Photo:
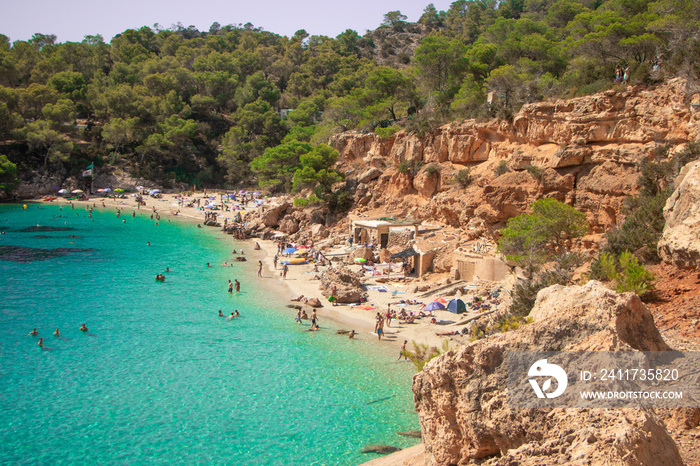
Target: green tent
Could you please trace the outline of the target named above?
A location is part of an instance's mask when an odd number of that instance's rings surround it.
[[[466,311],[466,306],[464,302],[460,299],[452,299],[447,305],[446,309],[451,312],[456,314],[465,313]]]

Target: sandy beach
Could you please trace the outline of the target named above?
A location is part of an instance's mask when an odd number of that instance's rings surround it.
[[[302,304],[291,299],[302,295],[306,298],[318,298],[323,307],[317,310],[318,320],[322,330],[324,321],[332,321],[334,329],[354,330],[358,338],[395,348],[398,356],[398,349],[406,341],[408,349],[413,349],[413,343],[443,348],[447,339],[450,349],[469,342],[470,336],[454,335],[438,335],[462,330],[466,324],[465,316],[439,310],[433,312],[436,323],[431,323],[432,318],[424,317],[411,324],[401,323],[395,319],[384,327],[384,334],[380,341],[373,331],[377,312],[386,313],[388,307],[399,312],[402,308],[408,311],[418,311],[421,303],[426,304],[441,296],[439,293],[423,298],[422,293],[410,292],[416,285],[394,281],[384,284],[380,290],[367,288],[368,301],[359,305],[339,304],[335,306],[328,302],[319,289],[318,273],[313,273],[313,264],[290,265],[286,279],[282,279],[280,263],[275,270],[273,258],[277,251],[277,243],[253,238],[243,241],[247,260],[253,268],[259,259],[264,263],[263,280],[274,282],[265,284],[275,288],[282,287],[282,294],[289,297],[289,301],[280,306],[282,312],[288,312],[292,322],[296,311],[286,305],[298,306]],[[84,201],[59,199],[50,202],[61,204],[74,203],[77,209],[89,205],[102,210],[102,203],[106,208],[121,209],[127,222],[133,210],[138,215],[151,215],[154,211],[166,221],[174,218],[216,233],[222,233],[221,227],[204,226],[205,211],[195,207],[178,206],[178,194],[162,194],[160,198],[144,197],[146,205],[137,206],[135,198],[130,195],[124,198],[102,197],[90,197]],[[231,223],[241,210],[226,211],[216,210],[217,219],[220,224]],[[401,300],[411,300],[419,303],[414,305],[401,304]],[[190,199],[204,199],[203,193],[195,193]],[[352,270],[360,271],[361,265],[347,264]],[[309,315],[312,307],[303,305]],[[254,250],[256,242],[261,250]],[[48,203],[37,199],[37,203]],[[342,334],[338,338],[348,338]]]

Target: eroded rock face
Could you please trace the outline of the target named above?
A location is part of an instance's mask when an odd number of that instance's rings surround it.
[[[278,225],[280,217],[287,209],[290,205],[284,202],[283,204],[276,206],[271,207],[271,208],[262,214],[261,221],[266,227],[275,227]]]
[[[538,198],[550,197],[571,205],[587,215],[592,233],[602,233],[619,221],[624,198],[637,193],[638,161],[645,157],[651,157],[660,145],[676,148],[698,137],[700,114],[691,103],[700,101],[700,96],[687,93],[687,83],[681,79],[674,79],[657,88],[631,87],[621,91],[614,90],[563,101],[526,104],[511,122],[493,120],[481,123],[471,120],[450,123],[423,135],[400,132],[394,137],[383,140],[374,134],[346,133],[335,136],[330,142],[340,153],[339,164],[351,166],[363,175],[372,166],[382,167],[382,174],[377,180],[367,181],[367,187],[358,198],[358,206],[386,205],[396,210],[418,208],[410,213],[417,220],[438,220],[457,227],[463,214],[470,217],[477,209],[490,224],[502,223],[509,218],[522,213]],[[439,163],[443,177],[442,182],[435,184],[421,173],[414,178],[408,173],[397,173],[400,162]],[[471,168],[475,182],[465,188],[453,183],[454,174],[465,167]],[[514,173],[494,177],[494,169],[502,159]],[[537,180],[524,172],[532,164],[545,172]],[[457,198],[459,202],[447,201],[442,194]],[[355,165],[364,161],[366,166]]]
[[[481,465],[630,464],[682,465],[680,454],[664,425],[651,411],[626,409],[620,410],[564,409],[512,411],[507,404],[507,362],[510,351],[539,351],[590,350],[594,351],[631,350],[660,351],[669,349],[654,325],[652,316],[637,296],[631,293],[618,294],[593,281],[583,286],[554,286],[541,291],[531,315],[536,321],[516,330],[477,341],[433,360],[413,380],[414,403],[419,415],[428,465],[463,464],[478,458]]]
[[[694,162],[685,167],[681,174],[682,180],[667,202],[663,212],[666,222],[662,237],[658,244],[658,251],[663,260],[680,268],[693,269],[700,269],[700,162]]]

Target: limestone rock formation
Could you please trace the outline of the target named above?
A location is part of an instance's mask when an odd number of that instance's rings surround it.
[[[662,422],[651,411],[630,409],[620,410],[603,410],[566,408],[511,410],[508,405],[507,374],[509,354],[514,351],[549,351],[578,350],[595,351],[628,350],[661,351],[669,349],[654,325],[652,316],[637,296],[631,293],[617,294],[594,280],[583,286],[553,286],[541,291],[531,315],[535,321],[516,330],[477,341],[433,360],[413,379],[414,402],[420,419],[427,464],[464,464],[474,459],[483,465],[512,465],[598,464],[621,465],[655,464],[682,465],[677,447]]]
[[[380,177],[382,173],[382,171],[375,167],[371,167],[359,176],[358,181],[360,183],[367,183],[376,179]]]
[[[321,276],[321,280],[320,289],[323,295],[327,297],[331,296],[334,288],[336,289],[336,294],[337,302],[342,303],[350,303],[359,302],[363,292],[360,281],[359,275],[345,267],[338,267],[325,270]]]
[[[511,122],[494,120],[483,122],[468,120],[445,125],[425,134],[399,132],[394,137],[383,139],[372,133],[349,132],[334,136],[330,142],[340,153],[339,161],[341,168],[356,170],[364,180],[371,167],[382,167],[382,174],[376,180],[359,183],[367,186],[357,197],[359,207],[384,206],[395,211],[408,210],[414,220],[437,220],[452,226],[463,224],[479,209],[483,219],[499,228],[508,218],[521,213],[539,197],[553,197],[587,214],[592,233],[602,233],[618,222],[625,197],[636,194],[638,173],[637,162],[645,157],[650,157],[661,144],[674,150],[698,137],[700,114],[692,104],[700,98],[689,93],[687,82],[682,79],[673,79],[656,88],[637,86],[620,91],[613,90],[563,101],[526,104]],[[430,164],[436,163],[440,165],[442,181],[437,183],[436,177],[427,177],[424,169],[415,176],[397,171],[401,162]],[[466,167],[470,168],[474,182],[465,187],[452,182],[455,174]],[[502,160],[511,171],[498,177],[494,171]],[[532,176],[525,170],[531,166],[544,171],[540,177]]]
[[[262,223],[267,227],[274,227],[278,226],[279,219],[289,206],[289,203],[283,203],[280,205],[271,207],[270,209],[264,212],[261,218]]]
[[[668,200],[664,209],[664,215],[666,222],[662,237],[658,244],[659,255],[667,262],[675,265],[680,268],[700,269],[700,162],[695,162],[685,166],[680,175],[681,182]]]

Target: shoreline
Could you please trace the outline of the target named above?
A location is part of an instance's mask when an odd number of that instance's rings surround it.
[[[439,332],[449,332],[463,328],[465,324],[455,325],[463,318],[445,310],[434,311],[434,316],[440,324],[431,324],[428,318],[419,319],[413,324],[404,324],[394,320],[392,326],[384,326],[384,336],[380,341],[373,332],[376,312],[384,313],[390,303],[393,310],[400,310],[399,300],[415,300],[427,304],[435,297],[421,298],[419,293],[409,292],[409,284],[391,283],[385,285],[389,292],[368,290],[369,301],[359,306],[340,304],[333,306],[323,297],[319,288],[320,281],[311,279],[314,275],[309,264],[289,266],[286,280],[281,277],[280,268],[274,269],[273,259],[278,249],[273,241],[254,238],[239,240],[231,236],[232,240],[245,245],[247,262],[263,261],[263,287],[272,286],[282,295],[289,297],[279,306],[296,305],[302,304],[291,299],[303,295],[308,298],[318,298],[323,307],[316,309],[319,323],[329,320],[342,330],[354,330],[358,338],[394,348],[398,351],[403,343],[407,341],[407,349],[412,350],[414,343],[444,349],[445,341],[449,341],[449,350],[470,342],[469,336],[455,335],[435,335]],[[108,198],[98,197],[71,201],[60,198],[48,202],[38,199],[23,201],[34,204],[55,203],[66,205],[72,203],[82,207],[95,204],[100,210],[104,201],[105,207],[151,214],[154,207],[160,216],[169,220],[176,219],[195,225],[200,224],[202,229],[218,233],[223,238],[229,235],[223,233],[222,228],[203,225],[205,212],[191,207],[178,207],[174,205],[176,194],[163,194],[161,199],[143,197],[147,204],[139,209],[133,197],[119,198]],[[222,224],[225,218],[231,223],[239,211],[216,211]],[[407,310],[418,310],[418,305],[405,306]],[[260,244],[260,252],[253,250],[256,243]],[[303,305],[309,315],[312,307]],[[289,317],[293,319],[293,310],[289,309]],[[269,278],[276,281],[269,284]],[[204,197],[200,194],[191,197]],[[339,338],[348,338],[339,334]],[[285,289],[278,289],[281,284]]]

